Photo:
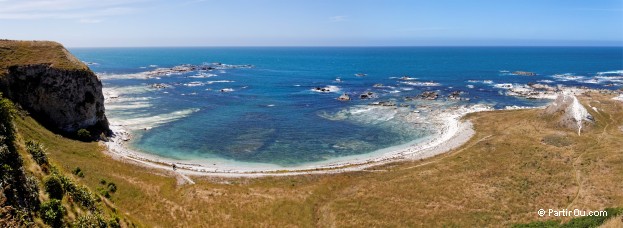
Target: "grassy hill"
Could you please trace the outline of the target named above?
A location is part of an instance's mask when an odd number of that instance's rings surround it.
[[[41,142],[46,149],[49,160],[62,174],[73,177],[77,184],[87,186],[101,201],[97,204],[107,213],[120,217],[125,224],[154,227],[181,227],[208,226],[225,227],[268,226],[313,227],[354,226],[358,227],[381,226],[458,226],[462,227],[499,226],[505,227],[527,223],[537,226],[576,222],[570,218],[540,217],[536,213],[540,208],[597,210],[623,206],[623,152],[623,102],[611,100],[609,96],[595,93],[579,97],[585,106],[595,107],[598,111],[588,108],[596,120],[596,125],[579,137],[576,132],[557,125],[554,116],[544,116],[540,110],[495,111],[472,114],[466,117],[473,122],[477,133],[468,143],[452,152],[420,161],[399,162],[372,168],[364,171],[329,175],[305,175],[289,177],[239,178],[192,177],[197,184],[191,185],[177,183],[174,172],[156,170],[113,159],[101,152],[104,148],[96,143],[85,143],[67,139],[51,133],[27,116],[15,119],[21,145],[30,138]],[[28,172],[36,174],[42,172],[31,162],[25,162]],[[116,183],[116,192],[107,191],[105,183]],[[73,174],[78,166],[83,177]],[[22,152],[23,157],[30,159],[29,155]],[[616,224],[616,219],[606,222]]]
[[[72,55],[59,43],[50,41],[26,41],[4,40],[0,40],[0,75],[4,74],[7,68],[11,66],[18,65],[51,64],[51,66],[59,69],[78,70],[88,70],[87,66]]]

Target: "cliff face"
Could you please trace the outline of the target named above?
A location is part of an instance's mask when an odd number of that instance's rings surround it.
[[[51,42],[42,42],[29,45],[21,41],[0,41],[0,63],[0,81],[0,86],[6,97],[17,103],[30,112],[32,116],[48,127],[66,133],[72,133],[83,128],[98,132],[109,132],[108,123],[105,113],[101,82],[94,73],[59,44]]]

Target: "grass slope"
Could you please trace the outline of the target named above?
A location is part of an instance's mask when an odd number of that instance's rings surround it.
[[[60,69],[75,70],[88,70],[88,67],[72,55],[59,43],[48,41],[26,41],[0,40],[0,75],[1,77],[10,66],[21,65],[49,64],[53,67]]]
[[[607,207],[623,207],[623,152],[623,132],[619,129],[623,124],[623,104],[599,93],[581,97],[583,104],[598,108],[598,112],[588,109],[598,122],[590,131],[578,136],[575,131],[562,128],[553,123],[553,117],[542,116],[540,110],[495,111],[471,114],[467,118],[474,122],[477,133],[469,142],[455,151],[421,161],[393,163],[364,171],[330,175],[231,179],[206,177],[194,177],[196,185],[178,185],[170,172],[147,169],[112,159],[101,153],[102,147],[95,143],[84,143],[66,139],[51,133],[29,118],[17,120],[17,126],[23,138],[36,138],[48,148],[49,157],[66,173],[80,166],[85,176],[78,180],[93,189],[99,188],[101,179],[117,182],[118,190],[110,199],[123,216],[145,226],[173,227],[214,226],[285,226],[308,227],[355,226],[359,227],[380,226],[510,226],[514,224],[553,220],[560,218],[540,217],[535,213],[539,208],[600,210]],[[563,223],[572,218],[562,218]]]

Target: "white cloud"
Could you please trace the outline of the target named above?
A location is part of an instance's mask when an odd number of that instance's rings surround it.
[[[347,20],[347,16],[339,15],[338,16],[334,16],[329,18],[330,20],[335,22],[339,22]]]
[[[93,19],[104,17],[130,13],[134,11],[133,5],[139,2],[143,2],[146,0],[108,0],[104,1],[100,0],[0,0],[0,19],[24,20],[29,19],[78,19],[78,22],[85,23],[97,23],[103,21],[100,19]]]

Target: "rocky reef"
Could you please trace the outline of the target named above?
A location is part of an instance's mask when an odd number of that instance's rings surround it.
[[[41,123],[52,130],[67,134],[72,134],[81,129],[87,129],[93,133],[109,133],[108,121],[105,114],[104,101],[101,82],[89,68],[70,54],[62,45],[52,42],[22,41],[10,41],[2,40],[0,44],[0,88],[7,98],[12,100],[26,110]]]

